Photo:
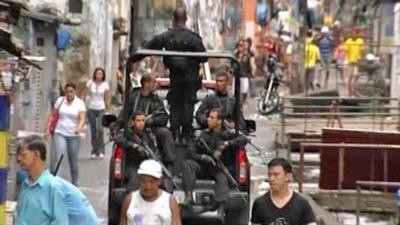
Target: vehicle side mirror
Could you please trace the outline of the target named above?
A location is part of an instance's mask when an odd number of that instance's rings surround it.
[[[109,127],[111,123],[115,122],[117,121],[117,117],[115,115],[111,114],[107,114],[103,116],[102,119],[102,125],[105,127]]]
[[[245,120],[246,124],[247,131],[250,133],[252,133],[256,131],[256,124],[255,120]]]

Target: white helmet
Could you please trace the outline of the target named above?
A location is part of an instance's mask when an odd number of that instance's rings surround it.
[[[324,25],[321,29],[321,33],[329,33],[329,27],[325,26]]]

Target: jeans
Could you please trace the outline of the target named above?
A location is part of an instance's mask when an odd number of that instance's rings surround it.
[[[104,110],[97,110],[89,109],[87,113],[88,119],[90,125],[91,137],[92,150],[91,154],[95,154],[97,155],[101,153],[104,154],[104,145],[103,128],[101,122],[102,117],[104,114]]]
[[[53,153],[51,159],[51,167],[52,171],[54,171],[57,164],[57,162],[61,155],[67,153],[69,164],[71,179],[71,183],[75,185],[77,185],[78,178],[79,174],[78,161],[79,148],[80,150],[81,137],[79,136],[65,136],[59,133],[55,133],[53,137],[55,151],[51,152]],[[60,164],[65,166],[65,163]]]

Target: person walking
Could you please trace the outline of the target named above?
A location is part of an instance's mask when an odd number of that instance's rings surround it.
[[[352,36],[345,41],[345,45],[347,50],[346,52],[347,54],[347,58],[349,65],[349,75],[348,88],[349,96],[353,96],[353,81],[355,77],[358,73],[358,63],[361,58],[362,60],[362,56],[364,49],[364,42],[363,38],[359,37],[356,30],[354,29],[353,28],[352,35]]]
[[[69,225],[70,223],[67,212],[67,206],[64,200],[65,196],[60,185],[46,167],[46,146],[43,140],[38,136],[30,136],[23,139],[17,150],[17,160],[23,170],[27,172],[28,176],[22,183],[18,197],[16,210],[17,214],[15,224],[18,225],[36,224],[45,225],[51,225],[55,224],[60,225]]]
[[[319,72],[318,78],[318,82],[315,86],[319,87],[322,80],[323,75],[325,75],[324,84],[324,88],[327,88],[330,72],[330,67],[332,54],[332,50],[334,45],[334,41],[332,36],[330,35],[328,26],[323,26],[321,29],[321,33],[316,39],[320,52],[321,60],[321,68]]]
[[[63,201],[66,205],[69,223],[69,224],[74,225],[98,225],[99,223],[95,212],[92,206],[83,193],[74,185],[60,177],[54,175],[54,179],[50,178],[51,180],[55,180],[63,195],[64,196]],[[19,145],[16,152],[22,152],[23,147],[27,143],[43,143],[43,139],[35,134],[24,139]],[[29,175],[26,169],[23,167],[21,171],[18,172],[18,176],[17,183],[19,187],[23,187],[25,183],[29,182]],[[20,161],[22,165],[23,164],[21,159]],[[47,156],[47,149],[46,154]]]
[[[106,80],[106,75],[104,69],[99,67],[95,69],[91,79],[86,83],[86,88],[82,96],[85,101],[87,95],[89,95],[87,116],[89,123],[90,127],[91,141],[92,146],[91,157],[93,159],[97,157],[104,158],[104,139],[103,128],[101,124],[101,119],[105,112],[109,110],[109,92],[110,88],[108,83]]]
[[[58,120],[54,132],[53,139],[55,147],[55,151],[51,156],[51,169],[54,170],[58,159],[61,155],[67,153],[69,163],[71,180],[72,184],[77,185],[79,173],[78,162],[78,156],[81,140],[80,134],[85,122],[86,108],[83,100],[82,100],[76,96],[76,87],[74,83],[67,83],[64,88],[65,95],[58,98],[51,113],[50,113],[46,127],[47,135],[51,135],[51,131],[50,127],[53,115],[58,114]]]
[[[167,96],[167,99],[170,106],[170,126],[177,143],[185,143],[189,140],[193,130],[192,125],[193,121],[194,105],[197,99],[196,94],[201,85],[201,77],[199,76],[200,64],[205,62],[209,59],[203,57],[199,58],[187,57],[164,57],[163,61],[170,72],[170,90]],[[183,51],[202,52],[206,51],[201,38],[198,34],[186,28],[187,15],[185,7],[178,7],[173,14],[173,22],[174,26],[169,30],[158,35],[144,44],[143,49],[162,49],[176,51]],[[134,62],[141,60],[144,56],[136,56],[131,59]]]
[[[320,61],[320,53],[319,49],[315,44],[313,41],[312,36],[312,32],[309,32],[307,36],[305,48],[305,60],[304,58],[305,66],[305,81],[306,91],[310,90],[314,90],[314,86],[315,70],[317,62],[318,61]]]
[[[291,189],[289,185],[293,175],[292,172],[292,168],[290,164],[286,159],[280,158],[273,158],[268,165],[268,174],[270,189],[267,193],[255,199],[252,207],[251,216],[251,225],[276,225],[280,224],[303,225],[316,225],[316,219],[311,207],[307,200],[302,197]]]
[[[346,83],[345,78],[347,75],[347,49],[344,40],[343,36],[339,36],[339,41],[334,53],[334,57],[336,61],[337,67],[338,71],[339,69],[340,76],[344,86],[346,86]]]
[[[181,225],[181,221],[180,210],[177,202],[172,195],[160,189],[160,184],[161,186],[163,176],[162,167],[157,161],[150,159],[142,162],[139,167],[137,173],[139,176],[140,189],[132,192],[126,196],[122,204],[120,219],[120,225],[163,225],[167,224],[174,225]]]

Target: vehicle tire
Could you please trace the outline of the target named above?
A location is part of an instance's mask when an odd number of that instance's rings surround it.
[[[258,111],[263,115],[267,115],[272,113],[276,111],[280,103],[280,98],[277,92],[273,91],[271,91],[267,104],[264,104],[265,101],[264,100],[266,97],[267,92],[265,91],[264,91],[258,103]]]

